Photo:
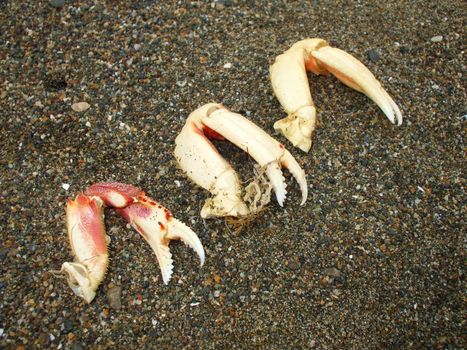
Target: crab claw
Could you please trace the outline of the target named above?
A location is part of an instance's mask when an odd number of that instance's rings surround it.
[[[402,124],[402,115],[398,107],[371,72],[358,60],[349,54],[339,49],[330,47],[327,42],[321,39],[306,39],[296,43],[288,50],[277,57],[274,63],[270,68],[270,77],[274,92],[285,111],[289,114],[287,118],[275,122],[274,128],[280,131],[295,145],[307,153],[311,147],[311,136],[316,126],[316,109],[312,100],[306,72],[311,71],[316,74],[326,74],[331,73],[348,86],[366,95],[378,105],[392,123]]]
[[[229,163],[222,157],[206,135],[201,120],[212,110],[216,110],[220,105],[213,103],[209,103],[199,108],[190,114],[183,129],[176,139],[175,157],[183,171],[198,185],[211,192],[213,197],[207,200],[201,211],[202,218],[221,216],[242,216],[247,215],[249,211],[247,206],[242,199],[242,187],[238,175]],[[217,136],[212,133],[210,136]]]
[[[282,174],[281,167],[287,167],[299,184],[302,194],[302,205],[307,199],[307,186],[305,174],[297,162],[284,146],[275,140],[253,123],[239,114],[231,112],[222,105],[212,103],[203,106],[193,112],[189,117],[185,126],[176,141],[175,155],[180,165],[190,178],[202,187],[211,191],[215,199],[220,194],[218,188],[222,186],[227,193],[235,193],[240,203],[239,190],[240,186],[237,175],[231,167],[220,155],[205,135],[225,138],[249,154],[260,166],[264,168],[267,176],[275,192],[278,203],[282,206],[286,196],[286,185]],[[219,216],[232,215],[229,206],[225,206],[223,202],[219,201],[215,212],[210,210],[207,216],[220,213]],[[228,184],[224,181],[223,177],[226,171],[234,181]],[[201,215],[205,218],[206,212],[202,211]],[[214,162],[215,158],[219,162]]]
[[[169,241],[180,239],[195,251],[199,257],[201,266],[204,264],[205,254],[202,244],[196,234],[184,224],[172,217],[171,213],[165,208],[153,200],[142,193],[136,202],[126,207],[117,210],[136,230],[150,245],[156,256],[161,270],[163,280],[166,285],[170,281],[173,269],[173,262],[169,247]]]
[[[103,220],[102,201],[98,198],[91,198],[79,193],[75,200],[68,199],[66,211],[68,236],[76,262],[64,262],[61,270],[67,274],[68,283],[75,294],[81,297],[89,304],[95,296],[98,286],[103,280],[108,264],[107,242]]]
[[[68,275],[68,282],[74,293],[83,298],[89,303],[93,300],[98,286],[103,279],[108,265],[107,242],[103,220],[103,204],[116,209],[149,243],[156,254],[162,273],[164,283],[167,284],[171,277],[173,265],[168,245],[170,240],[180,239],[194,250],[198,255],[203,266],[205,258],[203,246],[195,233],[185,225],[174,218],[168,210],[145,195],[143,191],[135,186],[113,182],[105,182],[92,185],[82,194],[78,195],[75,200],[68,199],[66,212],[67,216],[67,227],[69,239],[76,262],[65,262],[62,266],[62,271]]]

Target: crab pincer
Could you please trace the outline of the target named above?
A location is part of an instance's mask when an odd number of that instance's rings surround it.
[[[273,127],[282,133],[297,147],[306,152],[311,148],[311,136],[316,127],[316,108],[313,102],[307,77],[307,70],[319,75],[331,73],[346,85],[366,95],[378,105],[390,121],[400,126],[402,122],[402,115],[397,105],[375,77],[359,60],[342,50],[332,47],[323,39],[314,38],[302,40],[296,43],[281,55],[277,56],[270,68],[270,77],[273,89],[275,94],[288,116],[276,122]]]
[[[168,283],[172,275],[173,263],[169,247],[169,241],[180,239],[197,253],[203,266],[205,255],[203,247],[197,235],[188,227],[173,217],[170,211],[149,197],[140,189],[134,186],[115,182],[109,183],[98,183],[91,186],[73,200],[68,200],[66,212],[67,218],[67,230],[75,261],[62,263],[62,271],[68,275],[68,282],[74,293],[89,303],[93,300],[97,289],[104,277],[108,265],[107,238],[103,221],[103,205],[116,209],[141,235],[148,242],[155,254],[160,267],[164,284]]]
[[[241,216],[250,214],[250,210],[243,200],[242,189],[238,175],[232,167],[219,153],[208,138],[226,139],[249,154],[264,170],[275,193],[279,205],[283,206],[287,191],[281,168],[286,167],[298,182],[302,195],[301,205],[305,203],[307,196],[307,186],[305,174],[296,160],[282,145],[253,123],[241,115],[230,111],[221,104],[208,103],[190,114],[183,129],[176,139],[175,156],[181,168],[195,183],[211,192],[213,197],[207,200],[201,211],[201,217],[224,216]]]

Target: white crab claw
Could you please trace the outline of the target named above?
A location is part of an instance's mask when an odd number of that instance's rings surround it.
[[[288,113],[288,117],[278,121],[274,124],[274,128],[282,133],[295,145],[307,153],[311,147],[311,136],[316,126],[316,110],[311,95],[306,70],[311,71],[317,74],[324,74],[331,73],[348,86],[366,95],[379,106],[391,122],[401,125],[402,121],[402,115],[398,107],[371,72],[358,60],[349,54],[339,49],[330,47],[326,41],[317,38],[303,40],[296,43],[288,50],[277,57],[274,63],[270,68],[270,76],[273,89],[276,96],[284,109]]]
[[[75,200],[68,199],[66,211],[68,235],[75,261],[63,263],[62,270],[67,276],[68,283],[74,293],[89,303],[94,299],[97,289],[104,277],[108,264],[107,242],[103,220],[102,201],[98,198],[91,198],[79,193]]]
[[[182,170],[198,185],[211,192],[213,197],[207,200],[201,211],[201,216],[205,218],[219,216],[242,216],[248,214],[248,209],[241,196],[242,188],[237,174],[231,166],[219,153],[215,147],[205,135],[201,121],[209,112],[218,108],[223,108],[222,105],[211,103],[199,108],[190,114],[181,132],[175,140],[176,146],[174,154]]]
[[[117,210],[135,229],[148,242],[155,254],[159,264],[162,275],[163,281],[166,285],[170,281],[173,269],[173,262],[169,247],[170,240],[180,239],[194,250],[198,255],[203,266],[205,255],[203,247],[199,239],[195,233],[185,225],[172,217],[171,212],[144,194],[140,194],[136,202],[126,207]]]
[[[248,153],[264,169],[275,192],[278,203],[282,206],[287,193],[285,181],[281,170],[281,166],[288,167],[299,184],[302,192],[302,205],[307,197],[307,189],[305,173],[284,146],[275,140],[253,123],[239,114],[233,113],[220,104],[209,103],[192,112],[176,141],[175,156],[181,167],[194,182],[211,192],[214,197],[203,208],[201,213],[202,217],[213,216],[231,216],[244,215],[248,213],[248,209],[241,199],[241,186],[237,175],[230,165],[222,157],[217,151],[212,143],[207,139],[206,135],[216,138],[226,139]],[[236,204],[235,208],[241,207],[243,212],[232,210],[232,202]],[[210,207],[212,201],[216,201],[214,206]]]
[[[354,57],[344,51],[337,48],[333,48],[328,46],[312,52],[311,55],[318,60],[320,65],[323,66],[346,85],[366,95],[377,104],[393,124],[397,121],[397,125],[402,125],[402,115],[398,107],[393,100],[366,66]]]
[[[284,145],[278,142],[255,124],[241,115],[222,108],[214,111],[203,119],[203,124],[212,130],[218,133],[237,146],[246,152],[262,167],[266,167],[266,173],[274,189],[278,203],[282,206],[287,192],[286,187],[285,180],[282,174],[281,165],[287,168],[291,167],[290,171],[299,184],[302,194],[302,204],[306,201],[307,195],[307,186],[305,174],[291,154],[285,149]]]

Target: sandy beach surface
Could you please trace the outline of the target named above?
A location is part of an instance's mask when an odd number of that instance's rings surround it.
[[[465,57],[465,3],[458,1],[187,1],[10,1],[0,3],[0,168],[0,348],[7,349],[465,349],[465,138],[466,124]],[[301,207],[299,189],[286,171],[289,195],[282,209],[274,200],[260,216],[236,233],[222,218],[203,221],[198,212],[210,194],[187,179],[173,158],[174,140],[192,109],[215,100],[255,122],[289,149],[306,172],[309,188],[308,202]],[[74,295],[64,280],[49,273],[73,259],[65,228],[65,202],[97,181],[117,181],[138,185],[198,233],[206,251],[206,265],[200,269],[195,253],[179,242],[170,244],[176,266],[171,283],[164,286],[153,251],[114,210],[105,210],[111,265],[94,301],[88,305]],[[317,36],[357,57],[370,69],[401,108],[405,120],[400,128],[391,124],[371,100],[330,77],[308,75],[320,121],[310,153],[301,152],[273,129],[273,122],[286,116],[271,89],[268,69],[274,58],[300,39]],[[253,160],[229,143],[215,142],[245,182],[253,175]],[[85,111],[75,112],[71,106],[82,101],[90,105]]]

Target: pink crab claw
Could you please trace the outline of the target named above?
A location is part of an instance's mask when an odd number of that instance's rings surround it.
[[[94,297],[98,286],[104,277],[108,264],[107,242],[103,220],[102,201],[98,198],[91,198],[79,193],[75,200],[68,199],[66,211],[68,235],[72,250],[75,257],[75,262],[65,262],[62,266],[62,271],[66,273],[68,278],[68,283],[75,294],[83,298],[86,302],[90,303]]]
[[[201,216],[205,218],[215,216],[240,216],[249,214],[249,209],[242,199],[242,188],[238,176],[231,166],[218,152],[214,145],[209,141],[208,137],[228,140],[246,152],[263,168],[275,192],[278,203],[282,206],[286,196],[286,186],[281,167],[287,167],[298,183],[302,193],[302,206],[305,202],[307,197],[307,186],[305,174],[295,159],[282,145],[253,123],[239,114],[230,111],[220,104],[210,103],[199,108],[190,114],[185,125],[176,140],[175,156],[180,166],[195,183],[211,192],[213,197],[207,200],[201,211]]]
[[[67,206],[67,229],[70,242],[76,262],[65,262],[62,266],[62,271],[68,274],[68,282],[74,293],[89,303],[94,299],[97,288],[103,279],[108,265],[107,240],[104,229],[102,204],[116,209],[143,237],[148,242],[155,253],[160,266],[164,283],[168,283],[172,273],[173,265],[168,245],[171,240],[179,239],[189,246],[198,254],[202,267],[205,259],[204,249],[197,235],[185,225],[174,218],[168,210],[150,198],[140,189],[131,185],[115,183],[98,183],[91,186],[82,194],[78,194],[75,201],[69,199]]]
[[[288,113],[288,117],[280,120],[274,124],[274,128],[282,133],[297,147],[306,152],[311,148],[311,136],[316,127],[316,109],[311,96],[306,71],[311,71],[316,74],[326,74],[331,73],[348,86],[366,95],[377,104],[393,124],[402,125],[402,115],[398,107],[371,72],[357,59],[344,51],[329,46],[325,40],[315,38],[302,40],[296,43],[288,50],[277,57],[274,63],[270,68],[270,78],[274,92],[285,111]]]

